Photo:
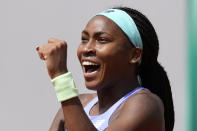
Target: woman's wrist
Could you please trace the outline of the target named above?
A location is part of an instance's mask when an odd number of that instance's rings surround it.
[[[61,71],[53,73],[50,72],[49,75],[51,79],[53,79],[64,74],[68,73],[68,70],[66,69],[63,71]]]
[[[73,80],[71,72],[67,72],[67,73],[62,74],[58,76],[51,80],[52,83],[55,89],[56,94],[58,101],[58,102],[62,102],[78,96],[78,91],[76,87],[75,86],[74,80]]]

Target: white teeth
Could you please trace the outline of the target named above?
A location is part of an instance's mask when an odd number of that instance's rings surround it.
[[[85,65],[99,65],[92,62],[88,61],[87,61],[83,61],[82,63],[83,67]]]

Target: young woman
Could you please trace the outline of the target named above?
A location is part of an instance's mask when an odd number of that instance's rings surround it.
[[[120,131],[172,131],[174,124],[174,113],[171,89],[167,75],[163,68],[157,61],[159,46],[157,35],[150,21],[142,14],[136,10],[124,7],[110,9],[94,16],[88,23],[82,33],[82,39],[77,52],[78,57],[81,64],[84,75],[86,88],[93,90],[97,90],[97,94],[86,94],[78,95],[71,76],[67,69],[66,61],[67,53],[67,44],[65,41],[54,39],[49,39],[47,44],[36,48],[41,59],[45,60],[48,72],[56,91],[59,102],[61,102],[62,107],[58,112],[54,120],[50,129],[52,131],[62,130],[77,131],[95,131],[93,130]]]

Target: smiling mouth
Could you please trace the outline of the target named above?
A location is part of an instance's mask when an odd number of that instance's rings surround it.
[[[89,61],[83,61],[82,64],[84,72],[85,73],[89,73],[87,74],[92,73],[98,71],[100,67],[100,65]]]

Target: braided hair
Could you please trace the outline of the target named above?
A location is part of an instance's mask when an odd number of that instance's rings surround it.
[[[119,9],[124,11],[130,15],[133,19],[140,33],[143,43],[143,52],[142,59],[141,63],[138,68],[138,75],[140,75],[142,82],[142,86],[149,89],[150,91],[160,97],[164,105],[165,130],[168,131],[172,131],[174,126],[174,110],[172,96],[170,83],[168,79],[167,75],[163,67],[159,64],[157,60],[159,48],[159,42],[157,36],[157,35],[153,26],[150,22],[143,14],[136,10],[128,8],[129,7],[116,7],[113,9]]]

